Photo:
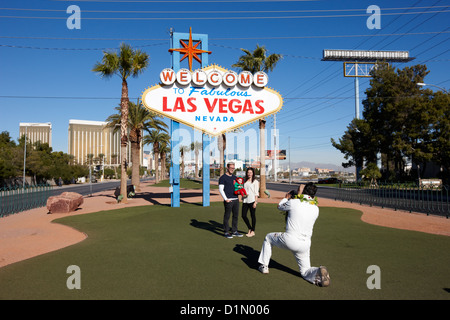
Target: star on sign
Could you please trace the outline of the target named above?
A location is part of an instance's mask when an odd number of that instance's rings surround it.
[[[184,53],[184,55],[180,60],[180,62],[184,60],[187,56],[188,57],[189,65],[189,70],[192,71],[192,66],[193,58],[197,60],[197,61],[201,63],[201,58],[196,54],[206,53],[211,54],[211,51],[202,50],[197,48],[201,41],[197,42],[194,46],[193,44],[192,35],[192,29],[190,26],[189,35],[189,40],[187,45],[183,40],[180,40],[181,46],[182,44],[183,48],[175,48],[169,49],[169,52],[178,51],[176,52]]]

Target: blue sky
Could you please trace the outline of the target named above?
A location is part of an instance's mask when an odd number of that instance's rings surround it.
[[[105,81],[91,71],[94,64],[102,59],[102,51],[117,48],[123,41],[148,53],[150,57],[149,68],[138,78],[128,80],[130,99],[137,99],[145,89],[158,83],[160,70],[171,66],[169,38],[169,28],[185,33],[192,27],[193,33],[209,34],[210,61],[230,70],[241,54],[240,47],[253,50],[257,44],[266,46],[270,53],[282,54],[283,58],[273,72],[269,73],[269,85],[284,97],[284,106],[277,116],[277,127],[280,137],[278,149],[289,149],[290,140],[291,162],[307,161],[340,165],[344,160],[342,154],[331,146],[330,138],[340,138],[355,115],[354,80],[343,76],[343,62],[321,62],[323,49],[406,50],[416,59],[408,63],[395,63],[396,68],[421,63],[426,64],[430,72],[425,82],[449,89],[450,85],[450,22],[450,1],[441,0],[299,1],[237,1],[233,0],[189,1],[112,1],[2,0],[0,12],[0,131],[8,131],[15,140],[19,137],[19,122],[51,122],[53,129],[53,150],[67,152],[67,135],[69,119],[104,121],[114,110],[120,100],[121,80],[117,77]],[[67,29],[66,22],[69,15],[66,10],[69,5],[78,5],[81,10],[81,29]],[[366,24],[370,15],[365,11],[371,4],[381,8],[381,29],[369,29]],[[360,100],[364,99],[370,79],[362,78],[360,82]],[[273,116],[267,119],[268,134],[273,127]],[[244,128],[257,130],[257,122]],[[271,138],[267,148],[271,149]]]

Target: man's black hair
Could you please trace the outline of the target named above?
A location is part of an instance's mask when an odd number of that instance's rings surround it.
[[[316,193],[318,188],[317,187],[314,183],[310,182],[306,184],[302,192],[302,194],[305,194],[311,197],[314,197]]]
[[[298,195],[298,194],[297,190],[292,190],[288,192],[291,196],[291,198],[293,198]]]

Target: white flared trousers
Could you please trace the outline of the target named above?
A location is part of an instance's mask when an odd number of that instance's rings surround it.
[[[263,243],[261,252],[258,261],[261,264],[268,266],[271,258],[273,246],[283,249],[289,250],[293,253],[299,267],[302,278],[311,283],[315,283],[315,277],[319,268],[317,267],[311,267],[310,262],[310,251],[311,241],[310,237],[301,237],[287,233],[279,232],[267,234]]]

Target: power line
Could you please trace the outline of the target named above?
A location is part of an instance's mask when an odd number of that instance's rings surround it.
[[[383,29],[385,29],[390,26],[390,25],[402,17],[400,16],[397,17],[390,21],[386,24],[384,25]],[[370,40],[370,38],[366,38],[366,39],[356,46],[355,49],[360,47],[361,45]],[[423,0],[418,0],[412,5],[413,9],[415,6]],[[380,30],[382,29],[377,29],[375,35],[382,31]]]
[[[0,44],[0,47],[18,48],[23,49],[47,50],[51,50],[72,51],[78,51],[76,50],[83,51],[87,51],[91,50],[95,51],[96,50],[113,50],[118,48],[119,47],[107,48],[74,48],[54,47],[42,47],[28,46],[14,45]],[[161,43],[146,45],[134,46],[134,48],[141,48],[154,46],[165,45],[168,43],[166,42],[162,43]]]
[[[360,9],[336,9],[314,10],[185,10],[181,11],[171,10],[166,11],[162,10],[89,10],[83,9],[82,12],[85,13],[136,13],[140,14],[157,13],[155,14],[164,13],[162,14],[171,13],[176,14],[180,13],[185,14],[194,14],[229,13],[305,13],[328,12],[341,12],[362,11],[366,13],[367,8]],[[0,10],[21,11],[55,12],[66,12],[66,9],[51,9],[29,8],[0,8]],[[433,6],[413,7],[391,8],[384,8],[383,6],[383,11],[390,10],[400,10],[419,9],[442,8],[447,8],[450,6]]]
[[[78,2],[92,2],[115,3],[244,3],[248,2],[252,3],[265,2],[303,2],[310,1],[308,2],[319,1],[317,0],[211,0],[154,0],[78,0]],[[68,2],[72,0],[52,0],[50,1],[63,2]]]
[[[165,41],[167,42],[137,46],[134,47],[146,47],[163,45],[167,44],[168,39],[156,38],[77,38],[55,37],[44,37],[0,36],[0,38],[7,39],[21,39],[44,40],[92,40],[101,41],[99,40],[110,41]],[[0,44],[0,47],[19,48],[25,49],[48,50],[110,50],[118,48],[116,47],[86,48],[76,48],[54,47],[47,47],[29,46],[5,44]],[[316,36],[294,37],[262,37],[240,38],[220,38],[220,40],[237,40],[278,39],[291,39],[314,38],[328,38],[351,37],[371,37],[374,35],[342,35],[340,36]],[[433,32],[410,33],[404,34],[381,34],[375,36],[387,36],[410,35],[418,35],[435,34],[435,36],[442,34],[449,34],[448,27],[445,31]],[[312,57],[286,54],[282,54],[284,57],[320,60],[320,57]],[[241,50],[241,48],[226,46],[212,43],[209,45],[213,46],[236,50]],[[218,38],[210,40],[218,40]],[[415,47],[416,49],[420,44]],[[427,40],[423,42],[429,41]]]
[[[450,51],[450,49],[449,49],[445,50],[445,51],[441,53],[436,55],[429,59],[424,61],[425,62],[434,61],[436,60],[432,60],[435,58],[446,53]],[[450,39],[445,39],[448,40]]]
[[[286,119],[288,121],[292,120],[292,115],[285,115],[286,118],[282,118],[282,121]],[[314,113],[327,108],[332,107],[334,106],[332,105],[330,106],[326,106],[312,112],[315,112]],[[403,25],[395,31],[397,31],[399,30],[407,24],[409,23],[417,17],[415,17],[407,23]],[[316,108],[322,105],[327,102],[321,102],[317,105],[313,107]],[[311,103],[304,105],[301,107],[304,108],[310,104]],[[433,59],[440,55],[437,55],[432,58]],[[310,87],[315,89],[316,86],[315,86]],[[416,4],[421,1],[420,0],[415,3]],[[323,81],[319,84],[323,85]],[[311,113],[311,112],[308,112],[308,116]],[[441,55],[445,53],[446,52],[439,54]],[[426,20],[426,21],[430,20],[430,18]],[[341,90],[339,89],[334,92]],[[433,18],[436,14],[432,16]],[[305,116],[303,113],[303,117]],[[394,21],[397,20],[396,18]],[[408,30],[411,31],[412,29]],[[298,117],[295,118],[298,119]],[[328,81],[331,79],[327,80]]]
[[[334,107],[335,105],[326,106],[320,109],[316,109],[312,110],[310,109],[319,107],[328,102],[329,101],[324,101],[312,106],[307,110],[309,111],[303,111],[300,115],[302,116],[294,117],[290,113],[282,115],[282,116],[277,118],[277,120],[280,119],[280,122],[285,123],[290,121],[293,120],[303,119],[309,116],[314,113],[322,110],[328,108]],[[314,102],[307,103],[299,107],[302,111],[303,110],[312,104],[317,101],[312,101]],[[332,94],[342,90],[346,87],[350,85],[350,83],[345,85],[341,88],[339,88],[331,93]],[[355,90],[352,88],[350,89],[345,91],[341,94],[345,94],[349,92]],[[326,99],[329,100],[333,100],[331,99]],[[295,109],[298,110],[300,109]]]
[[[153,20],[244,20],[267,19],[299,19],[322,18],[337,18],[360,17],[367,17],[367,14],[348,14],[344,15],[328,15],[296,16],[265,16],[223,17],[219,16],[209,17],[83,17],[83,20]],[[68,17],[47,17],[25,16],[10,16],[0,16],[0,18],[21,19],[33,19],[56,20],[66,20]],[[408,12],[398,13],[380,13],[380,15],[386,15],[384,16],[395,15],[409,15],[422,14],[441,13],[445,13],[450,12],[450,10],[441,10],[437,11]]]
[[[360,47],[361,45],[371,39],[372,38],[365,38],[367,39],[363,41],[358,45],[357,44],[356,48]],[[393,20],[388,23],[385,27],[385,28],[401,17],[399,16]],[[316,108],[324,104],[326,102],[320,102],[320,103],[314,106]],[[327,106],[320,109],[314,112],[335,106],[333,105],[329,106]],[[414,3],[413,7],[415,7],[418,3],[422,1],[423,0],[419,0]],[[343,87],[334,91],[333,93],[334,93],[343,89],[347,86],[347,85]],[[377,36],[381,29],[379,30],[378,30],[374,36]],[[311,104],[310,103],[302,106],[304,108]],[[353,90],[353,89],[343,92],[346,93],[350,91]],[[290,121],[290,118],[286,118],[287,121]],[[320,85],[323,85],[323,82],[320,82]],[[315,87],[317,87],[317,85],[312,86]]]
[[[23,99],[54,99],[75,100],[119,100],[122,98],[120,97],[85,97],[65,96],[34,96],[14,95],[1,95],[0,98],[4,98]],[[129,97],[129,100],[134,100],[139,98]]]
[[[411,33],[402,33],[380,34],[373,35],[369,34],[347,35],[319,35],[297,36],[264,36],[242,37],[214,38],[209,38],[209,40],[218,40],[222,41],[231,40],[270,40],[309,39],[332,38],[348,38],[365,37],[369,38],[376,37],[381,37],[413,35],[432,35],[446,34],[450,33],[447,28],[446,30],[442,31],[417,32]],[[80,38],[58,37],[23,36],[0,36],[0,38],[7,39],[21,39],[44,40],[72,40],[95,41],[164,41],[169,39],[159,38]],[[219,47],[234,49],[241,49],[233,47],[215,44],[210,44]]]
[[[449,40],[450,40],[450,38],[447,38],[443,40],[429,48],[427,48],[427,49],[423,51],[419,54],[417,55],[420,55],[425,52],[427,52],[431,49],[434,48],[439,45]]]
[[[37,96],[15,95],[0,95],[0,98],[26,98],[49,99],[67,99],[98,100],[109,100],[122,99],[119,97],[96,97],[74,96]],[[346,97],[332,96],[323,96],[325,97],[295,98],[283,98],[286,99],[294,99],[317,100],[324,99],[329,100],[340,100],[351,99],[355,98],[350,96]],[[400,98],[411,98],[411,96],[378,96],[373,99]],[[129,97],[130,100],[140,99],[140,97]],[[443,82],[450,81],[449,79]],[[335,90],[337,91],[341,89]]]
[[[352,113],[336,119],[332,119],[332,120],[319,123],[305,127],[301,127],[301,130],[303,130],[311,128],[316,127],[340,120],[344,119],[350,116],[354,116],[354,113]],[[285,132],[284,135],[285,135],[290,132],[297,131],[298,129],[297,127],[296,129]]]
[[[409,51],[413,51],[413,50],[426,42],[427,42],[440,35],[440,34],[447,33],[446,31],[450,29],[450,27],[447,27],[444,31],[440,32],[439,32],[432,37],[420,43],[414,47],[409,50]]]

